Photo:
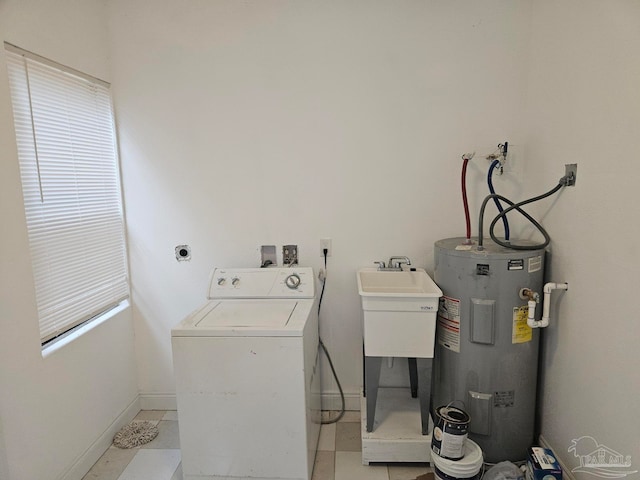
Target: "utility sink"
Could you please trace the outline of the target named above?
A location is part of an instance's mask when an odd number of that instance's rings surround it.
[[[438,307],[438,299],[442,296],[442,292],[424,269],[418,269],[399,271],[386,271],[373,268],[362,268],[357,273],[358,289],[362,300],[363,310],[412,311],[436,312]]]
[[[433,358],[436,317],[438,308],[438,302],[442,292],[424,269],[416,269],[400,271],[386,271],[373,268],[362,268],[357,273],[358,289],[361,299],[364,316],[364,338],[365,356],[379,356]]]
[[[424,269],[419,269],[399,271],[386,271],[373,268],[364,269],[358,271],[358,279],[359,295],[364,296],[407,297],[422,297],[426,298],[439,297],[443,294],[435,283],[426,273]]]

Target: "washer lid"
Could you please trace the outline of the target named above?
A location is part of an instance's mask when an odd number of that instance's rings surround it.
[[[206,303],[171,330],[172,337],[285,337],[302,336],[307,322],[311,317],[316,315],[317,303],[312,299],[227,299],[223,300],[212,300]]]
[[[275,302],[272,300],[266,300],[262,301],[258,300],[248,301],[239,300],[232,302],[223,302],[213,303],[211,309],[198,321],[193,325],[197,328],[220,327],[258,327],[281,328],[286,326],[296,306],[297,302],[293,301]]]

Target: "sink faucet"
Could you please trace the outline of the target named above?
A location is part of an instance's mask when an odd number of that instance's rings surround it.
[[[402,270],[402,264],[411,265],[411,262],[409,258],[405,256],[395,256],[390,258],[388,264],[388,268],[394,268],[400,270]]]
[[[395,256],[390,258],[388,264],[383,261],[379,261],[373,262],[378,265],[378,270],[383,271],[402,271],[402,264],[411,265],[411,262],[409,258],[405,256]]]

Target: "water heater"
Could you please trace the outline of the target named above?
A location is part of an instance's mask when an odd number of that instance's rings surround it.
[[[444,294],[439,304],[432,388],[432,410],[449,404],[463,408],[470,416],[469,437],[483,449],[485,462],[493,463],[505,460],[520,461],[525,459],[527,449],[534,441],[534,428],[539,339],[539,331],[527,326],[527,299],[520,298],[521,289],[527,288],[540,293],[543,285],[544,249],[532,246],[533,250],[516,250],[500,246],[486,239],[482,248],[468,244],[465,238],[451,238],[435,242],[435,266],[434,279]],[[527,245],[520,240],[518,245]]]

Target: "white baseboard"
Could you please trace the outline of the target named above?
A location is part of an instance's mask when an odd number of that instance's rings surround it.
[[[572,472],[570,467],[564,463],[562,459],[557,455],[558,450],[554,448],[550,444],[543,435],[539,435],[539,442],[542,447],[550,449],[555,453],[556,453],[555,457],[558,462],[562,468],[563,480],[576,480],[576,479]]]
[[[140,402],[140,406],[142,410],[177,410],[176,393],[146,393],[142,392],[139,394]]]
[[[125,425],[132,421],[140,410],[140,405],[139,398],[137,395],[130,403],[99,437],[96,441],[85,450],[73,463],[66,472],[59,476],[57,480],[81,480],[84,476],[111,445],[114,435]]]
[[[326,392],[322,394],[322,410],[341,410],[341,398],[339,392]],[[360,392],[350,392],[344,394],[345,398],[345,410],[350,411],[360,411]]]

